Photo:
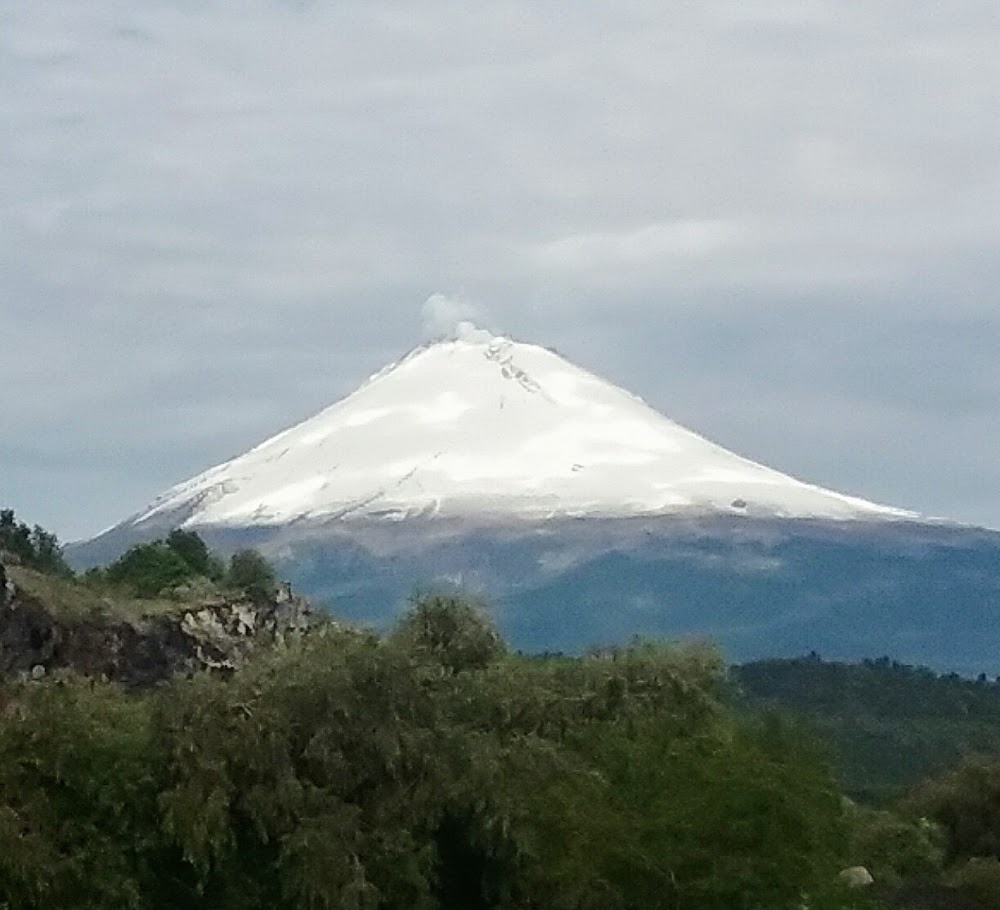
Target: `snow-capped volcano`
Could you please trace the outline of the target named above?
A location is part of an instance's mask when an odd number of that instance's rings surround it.
[[[813,486],[735,455],[665,418],[639,399],[541,347],[469,329],[453,339],[418,348],[324,411],[234,459],[171,489],[142,513],[67,551],[77,569],[106,564],[136,544],[155,539],[181,524],[198,529],[215,552],[226,554],[251,545],[262,552],[296,591],[326,603],[343,620],[386,628],[414,590],[461,590],[491,605],[499,625],[518,650],[573,652],[643,636],[711,638],[736,660],[818,653],[850,661],[879,654],[947,670],[999,673],[1000,636],[995,610],[1000,581],[1000,534],[936,521]]]
[[[837,519],[910,518],[912,514],[813,486],[733,454],[669,420],[632,395],[544,348],[469,329],[458,338],[420,347],[377,374],[350,395],[310,419],[271,438],[246,453],[169,490],[131,523],[164,520],[200,527],[239,527],[364,518],[395,519],[423,516],[529,519],[580,516],[621,517],[700,512]]]

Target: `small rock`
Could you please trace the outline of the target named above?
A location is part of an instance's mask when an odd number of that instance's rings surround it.
[[[0,607],[4,607],[13,601],[16,591],[14,583],[10,577],[3,560],[9,559],[5,551],[0,551],[0,578]]]
[[[31,669],[30,674],[32,679],[42,679],[46,674],[46,668],[41,664],[35,664]]]
[[[873,884],[874,880],[871,874],[867,868],[863,866],[855,866],[844,869],[838,874],[838,878],[842,884],[849,888],[853,889],[867,887]]]

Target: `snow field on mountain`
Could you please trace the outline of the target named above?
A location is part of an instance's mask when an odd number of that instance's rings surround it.
[[[706,512],[836,519],[913,518],[913,514],[812,486],[731,453],[667,419],[639,399],[544,348],[476,331],[417,349],[373,377],[352,394],[308,420],[277,435],[244,454],[171,489],[135,519],[135,524],[179,509],[190,526],[246,526],[357,518],[402,519],[420,516],[533,519],[561,516],[622,516]]]

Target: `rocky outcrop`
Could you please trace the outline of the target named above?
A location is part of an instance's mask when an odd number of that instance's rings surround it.
[[[330,622],[300,598],[282,597],[259,603],[240,598],[216,596],[188,606],[179,604],[176,611],[154,615],[123,618],[110,612],[85,616],[64,615],[55,604],[48,604],[14,585],[5,569],[0,584],[0,676],[7,678],[29,676],[36,678],[64,668],[86,675],[122,682],[130,686],[149,686],[179,674],[207,670],[228,672],[237,669],[252,651],[271,646]]]

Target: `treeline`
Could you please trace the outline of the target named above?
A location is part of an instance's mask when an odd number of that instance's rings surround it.
[[[533,659],[510,655],[484,615],[461,600],[425,596],[386,638],[331,626],[257,659],[229,678],[204,674],[140,694],[64,675],[24,682],[6,692],[7,706],[0,718],[0,906],[28,908],[369,908],[411,910],[674,908],[713,910],[799,907],[805,894],[815,908],[855,906],[837,884],[837,870],[851,860],[849,824],[839,793],[814,745],[794,727],[739,718],[722,705],[723,667],[714,651],[644,644],[581,659]]]
[[[921,780],[955,766],[966,756],[976,753],[1000,755],[1000,684],[982,675],[977,679],[936,673],[926,667],[910,666],[884,657],[853,664],[826,661],[813,654],[804,658],[763,660],[731,668],[730,676],[735,688],[735,702],[742,711],[782,710],[807,721],[827,743],[842,785],[854,798],[873,803],[890,803]]]
[[[78,580],[95,587],[121,586],[140,598],[157,597],[203,581],[220,588],[239,592],[255,599],[263,599],[272,595],[276,588],[276,576],[270,563],[257,550],[245,549],[236,552],[226,561],[211,551],[198,533],[177,528],[164,538],[133,546],[118,559],[106,567],[95,567],[82,574]],[[69,579],[76,576],[65,560],[57,536],[38,526],[30,527],[17,519],[13,509],[1,509],[0,514],[0,555],[6,552],[19,563],[43,573]]]
[[[895,717],[964,717],[993,720],[1000,719],[1000,680],[990,679],[984,674],[973,680],[954,673],[940,674],[926,667],[905,664],[885,656],[850,664],[824,660],[814,653],[802,658],[760,660],[733,668],[734,678],[745,691],[756,699],[786,708],[813,713],[838,713],[857,712],[860,703],[868,712]]]
[[[139,597],[155,597],[201,580],[244,593],[256,599],[268,598],[276,589],[275,571],[261,554],[251,549],[240,550],[233,554],[227,563],[211,551],[197,532],[175,529],[166,538],[133,546],[116,561],[104,568],[89,569],[82,578],[90,584],[108,583],[127,586]]]

